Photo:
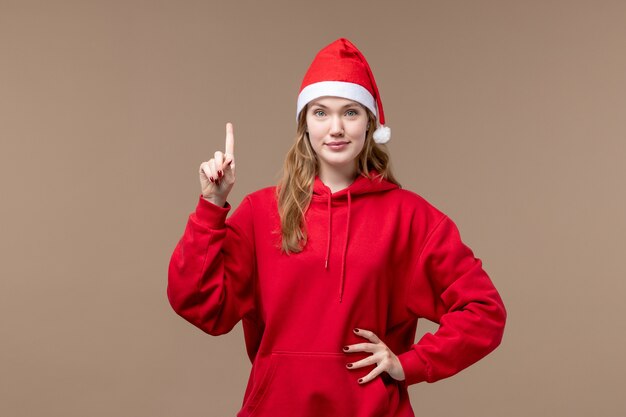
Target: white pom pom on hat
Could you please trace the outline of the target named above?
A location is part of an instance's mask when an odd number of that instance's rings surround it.
[[[376,116],[378,125],[373,135],[374,141],[378,143],[385,143],[389,141],[391,136],[390,128],[384,125],[385,121],[381,98],[371,69],[362,53],[348,40],[344,38],[339,38],[318,52],[306,73],[302,82],[297,101],[296,121],[306,104],[315,99],[324,96],[335,96],[350,99],[358,102],[366,107]]]

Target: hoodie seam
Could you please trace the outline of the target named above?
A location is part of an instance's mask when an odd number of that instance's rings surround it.
[[[440,218],[435,225],[427,235],[418,252],[416,263],[418,267],[421,261],[423,253],[426,247],[437,230],[447,217],[448,215],[442,214],[441,220]],[[416,280],[415,276],[412,276],[408,287],[410,291],[407,291],[405,296],[404,303],[405,309],[409,312],[412,317],[416,315],[410,310],[408,301],[409,297],[413,292],[413,288],[416,284]]]
[[[258,316],[257,290],[258,284],[258,276],[257,255],[256,248],[254,242],[256,241],[255,236],[255,225],[254,206],[251,199],[248,194],[244,199],[249,204],[250,208],[251,230],[252,235],[251,240],[245,233],[241,233],[242,229],[236,226],[232,225],[230,226],[238,229],[240,233],[244,237],[248,244],[253,250],[253,257],[254,263],[252,273],[252,279],[254,306],[253,315]]]

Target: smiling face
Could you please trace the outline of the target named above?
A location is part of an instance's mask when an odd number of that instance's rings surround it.
[[[318,158],[320,175],[342,176],[346,178],[353,178],[356,174],[356,159],[364,146],[369,120],[365,108],[360,104],[352,100],[336,97],[321,97],[309,103],[306,113],[306,121],[310,143]]]

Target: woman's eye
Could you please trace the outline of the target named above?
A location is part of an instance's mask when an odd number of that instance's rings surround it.
[[[316,110],[315,112],[314,110],[314,115],[319,116],[317,117],[321,117],[325,115],[325,113],[321,110]]]
[[[359,113],[355,110],[349,110],[345,113],[349,116],[355,116]]]

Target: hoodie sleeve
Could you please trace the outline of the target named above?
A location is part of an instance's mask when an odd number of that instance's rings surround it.
[[[482,260],[475,258],[471,249],[462,242],[457,226],[449,217],[443,215],[426,239],[411,276],[406,303],[408,310],[416,317],[424,317],[440,325],[435,334],[427,333],[407,351],[398,355],[405,374],[404,386],[426,381],[433,382],[453,375],[481,359],[496,348],[501,343],[506,317],[506,311],[500,296],[489,277],[482,267]]]
[[[231,207],[227,201],[224,207],[220,207],[200,197],[195,212],[190,214],[184,233],[174,249],[169,265],[167,295],[170,303],[175,312],[197,327],[212,335],[226,334],[247,314],[251,313],[255,308],[254,296],[255,256],[253,242],[252,206],[247,196],[227,220],[226,217]]]

